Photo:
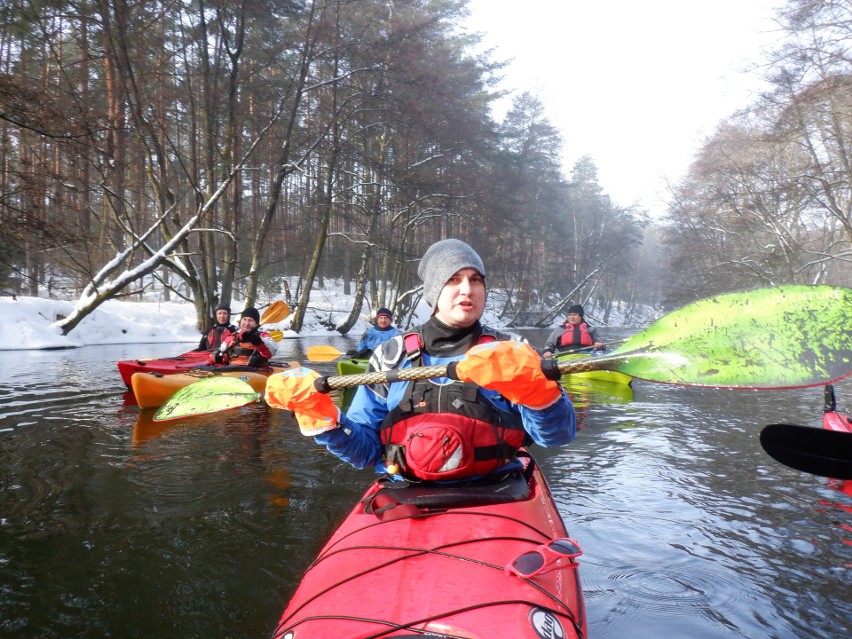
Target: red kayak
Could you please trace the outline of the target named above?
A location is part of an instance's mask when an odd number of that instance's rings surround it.
[[[849,433],[852,438],[852,419],[846,414],[837,411],[834,389],[832,385],[826,385],[825,390],[825,402],[823,418],[823,428],[832,431]],[[834,486],[844,494],[852,496],[852,480],[848,479],[837,479]]]
[[[209,351],[190,351],[174,357],[159,359],[138,359],[117,361],[117,366],[123,382],[130,389],[132,375],[137,372],[151,372],[165,374],[170,374],[187,371],[191,368],[208,364]]]
[[[837,412],[833,385],[827,385],[825,388],[825,405],[823,419],[823,428],[829,430],[852,433],[852,421],[848,415]]]
[[[587,634],[585,611],[576,558],[583,552],[567,534],[544,477],[533,460],[522,453],[526,468],[494,483],[460,486],[425,484],[412,485],[376,480],[312,563],[283,614],[274,634],[275,639],[413,637],[466,639],[581,638]]]

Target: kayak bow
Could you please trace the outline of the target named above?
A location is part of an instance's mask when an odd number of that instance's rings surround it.
[[[542,472],[529,457],[526,470],[488,485],[452,486],[427,484],[397,486],[377,479],[312,563],[282,616],[274,635],[275,639],[366,637],[416,637],[484,639],[540,639],[544,637],[580,638],[586,635],[585,609],[575,556],[569,556],[566,548],[581,552],[575,541],[569,539]]]

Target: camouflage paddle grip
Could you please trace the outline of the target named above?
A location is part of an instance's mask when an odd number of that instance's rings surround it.
[[[320,392],[327,393],[335,389],[339,389],[362,385],[388,383],[426,379],[450,376],[447,365],[432,365],[434,366],[399,369],[361,373],[352,375],[319,377],[314,382],[314,387]]]

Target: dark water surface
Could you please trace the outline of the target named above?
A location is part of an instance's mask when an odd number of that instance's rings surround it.
[[[348,468],[301,435],[289,416],[258,405],[166,426],[156,425],[128,398],[113,362],[120,359],[174,355],[175,346],[133,345],[58,351],[0,352],[0,637],[43,638],[229,637],[268,638],[304,569],[371,480],[373,474]],[[550,481],[569,531],[585,548],[580,569],[586,592],[591,638],[846,638],[852,635],[852,499],[832,488],[829,481],[782,467],[763,454],[757,437],[761,427],[774,421],[820,426],[823,389],[754,392],[687,388],[638,382],[630,393],[577,385],[570,388],[583,427],[572,445],[557,450],[534,450]],[[330,343],[345,351],[354,340],[305,338],[283,342],[279,359],[301,359],[308,344]],[[836,384],[840,405],[852,409],[852,381]],[[330,374],[334,363],[315,366]],[[547,331],[530,334],[537,344]]]

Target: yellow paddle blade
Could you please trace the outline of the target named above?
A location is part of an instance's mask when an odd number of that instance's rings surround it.
[[[307,350],[307,356],[310,361],[322,362],[332,361],[346,354],[329,345],[317,345],[315,346],[309,346]]]
[[[278,300],[270,304],[261,317],[260,324],[275,323],[282,321],[288,317],[290,313],[289,307],[285,302]]]
[[[274,341],[279,342],[283,339],[284,336],[282,331],[278,330],[270,330],[272,331],[268,331],[268,332],[270,336]]]

